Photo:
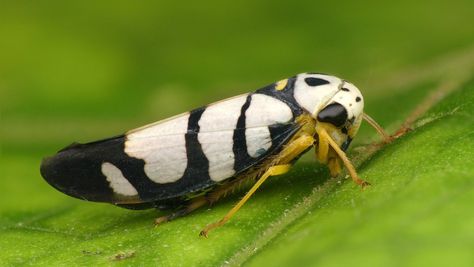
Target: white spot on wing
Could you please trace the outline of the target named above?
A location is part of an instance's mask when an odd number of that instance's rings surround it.
[[[123,175],[120,169],[108,162],[104,162],[101,166],[101,172],[105,175],[110,187],[115,193],[126,196],[134,196],[139,195],[137,191],[133,186]]]
[[[246,101],[247,95],[244,95],[226,100],[213,104],[206,108],[199,121],[200,131],[198,135],[198,139],[202,147],[204,153],[209,161],[209,172],[210,178],[214,181],[220,181],[231,177],[235,172],[233,168],[235,160],[233,150],[233,136],[242,107]]]
[[[200,133],[205,132],[217,131],[226,130],[234,130],[241,112],[241,109],[245,102],[248,95],[243,95],[238,97],[229,99],[210,105],[206,109],[203,113],[199,122],[200,129]]]
[[[274,125],[274,124],[285,123],[289,122],[293,117],[290,107],[283,102],[273,97],[261,94],[253,94],[250,105],[246,112],[246,129],[254,127]]]
[[[189,114],[184,114],[169,120],[164,121],[161,123],[152,125],[146,128],[142,128],[127,135],[127,140],[125,144],[125,153],[132,157],[144,160],[145,164],[144,170],[147,176],[153,181],[157,183],[171,183],[177,181],[182,177],[187,166],[187,158],[185,142],[185,134],[187,130]]]
[[[247,148],[248,154],[252,157],[256,158],[260,156],[266,152],[272,145],[272,141],[270,133],[268,127],[260,127],[256,128],[248,128],[245,133],[246,137]]]
[[[293,115],[291,109],[283,102],[273,97],[261,94],[253,94],[250,105],[246,112],[246,133],[245,131],[246,139],[247,151],[249,155],[255,158],[260,156],[270,148],[272,144],[270,133],[268,126],[283,123],[287,123],[293,119]]]

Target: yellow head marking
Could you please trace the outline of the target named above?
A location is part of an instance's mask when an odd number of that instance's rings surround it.
[[[283,79],[285,80],[281,80],[276,83],[275,89],[279,91],[283,90],[283,88],[284,90],[288,82],[288,79]]]

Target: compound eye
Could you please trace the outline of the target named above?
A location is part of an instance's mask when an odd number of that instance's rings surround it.
[[[318,121],[323,122],[330,123],[337,127],[339,127],[343,126],[346,122],[348,118],[348,114],[347,111],[341,104],[337,103],[332,103],[319,112],[317,118]]]

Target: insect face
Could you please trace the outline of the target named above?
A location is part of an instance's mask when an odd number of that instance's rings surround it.
[[[305,73],[297,76],[294,92],[295,98],[299,105],[310,113],[320,124],[325,125],[326,130],[343,150],[346,150],[358,130],[362,120],[364,103],[362,95],[358,88],[352,84],[336,77],[322,74]]]
[[[362,95],[356,86],[350,83],[343,81],[339,90],[317,114],[317,121],[330,124],[334,127],[329,127],[328,131],[337,143],[341,146],[343,150],[346,150],[359,128],[362,120],[364,103]]]

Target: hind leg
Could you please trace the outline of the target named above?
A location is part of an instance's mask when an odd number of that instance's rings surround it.
[[[280,175],[288,172],[291,166],[289,163],[285,165],[278,165],[270,167],[259,179],[257,182],[241,200],[219,221],[208,225],[200,232],[200,236],[207,237],[209,231],[220,226],[224,224],[240,209],[253,194],[268,177],[273,176]]]
[[[246,182],[254,179],[254,177],[251,176],[247,177],[243,177],[230,182],[219,186],[202,196],[192,199],[187,203],[185,203],[185,207],[183,207],[167,215],[155,219],[155,223],[156,225],[173,220],[177,218],[185,216],[195,210],[203,206],[208,205],[212,205],[220,199],[237,190],[241,187],[245,185]]]
[[[259,178],[253,186],[241,200],[220,220],[214,223],[208,225],[201,231],[200,235],[206,237],[207,237],[209,231],[223,225],[224,224],[233,217],[233,216],[246,202],[265,181],[269,177],[283,174],[289,171],[291,166],[290,162],[291,162],[305,151],[314,144],[314,139],[312,136],[304,135],[295,140],[284,148],[282,152],[278,156],[275,160],[275,165],[268,167]]]

